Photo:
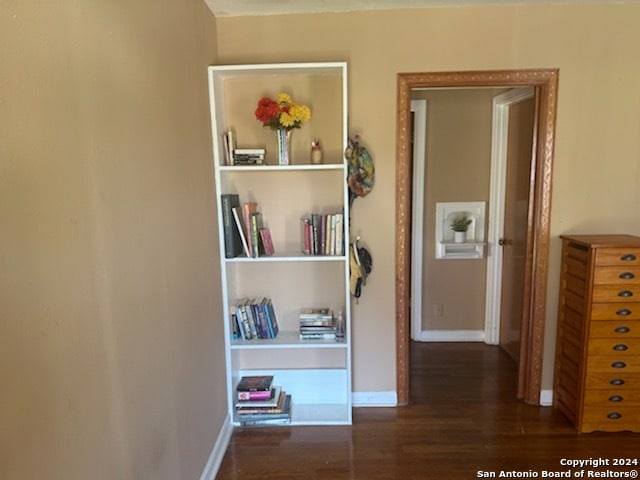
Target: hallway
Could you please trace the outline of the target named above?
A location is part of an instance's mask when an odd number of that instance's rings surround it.
[[[518,471],[542,478],[542,471],[572,472],[586,469],[586,473],[608,469],[615,472],[639,469],[638,465],[623,467],[611,465],[597,469],[592,467],[575,468],[561,465],[561,459],[612,458],[640,458],[640,434],[622,433],[614,434],[596,433],[578,436],[562,415],[547,407],[531,407],[515,399],[516,381],[516,365],[500,348],[479,343],[411,343],[411,369],[410,406],[394,408],[355,408],[353,426],[236,429],[216,479],[362,479],[444,479],[448,480],[482,478],[484,474]]]

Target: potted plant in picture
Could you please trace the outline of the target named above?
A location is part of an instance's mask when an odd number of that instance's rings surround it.
[[[469,226],[472,222],[472,220],[467,213],[458,213],[452,220],[450,226],[454,233],[454,243],[462,243],[466,242],[467,233]]]

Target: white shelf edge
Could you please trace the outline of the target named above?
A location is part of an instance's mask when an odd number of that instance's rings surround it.
[[[254,64],[247,64],[215,65],[209,66],[209,70],[224,78],[235,76],[281,75],[285,74],[294,75],[319,75],[323,74],[340,75],[347,69],[347,62],[338,61],[340,62],[314,62],[292,63]]]
[[[241,166],[219,165],[218,168],[221,172],[272,172],[295,171],[319,171],[334,170],[341,171],[345,169],[345,164],[341,163],[329,164],[312,164],[272,165],[253,165]]]
[[[346,256],[342,255],[284,255],[275,254],[271,256],[263,256],[255,258],[251,257],[242,257],[224,258],[224,261],[228,263],[257,263],[280,262],[341,262],[346,260]]]

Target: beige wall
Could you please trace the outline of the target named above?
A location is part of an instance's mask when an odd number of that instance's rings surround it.
[[[486,259],[435,259],[436,241],[436,202],[486,202],[485,209],[489,213],[489,196],[491,156],[492,99],[501,89],[450,89],[445,90],[417,91],[411,97],[425,99],[428,103],[427,126],[427,142],[424,186],[423,273],[422,322],[423,330],[484,330],[484,320],[486,281]],[[435,314],[433,305],[442,305],[442,314]]]
[[[220,317],[217,244],[205,67],[215,61],[215,22],[203,2],[103,1],[24,2],[3,0],[0,18],[0,379],[0,479],[198,479],[226,416],[222,325]]]
[[[360,234],[372,251],[374,268],[358,305],[354,305],[354,391],[395,391],[395,291],[394,236],[396,77],[399,72],[416,72],[527,68],[560,68],[556,151],[553,180],[550,268],[543,388],[551,388],[558,280],[559,234],[566,232],[626,232],[640,235],[640,115],[640,64],[637,60],[637,47],[640,43],[640,3],[592,3],[584,5],[495,6],[247,18],[219,18],[217,22],[220,63],[347,60],[350,68],[350,132],[359,133],[376,160],[376,188],[365,198],[356,200],[352,213],[354,234]]]

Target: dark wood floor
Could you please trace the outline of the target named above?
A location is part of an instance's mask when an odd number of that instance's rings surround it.
[[[501,471],[535,472],[543,479],[543,471],[565,472],[571,468],[560,464],[562,459],[616,458],[640,458],[640,433],[597,433],[577,435],[564,417],[552,408],[527,406],[515,399],[516,365],[500,348],[477,343],[416,343],[411,345],[410,406],[394,408],[355,408],[353,426],[236,429],[216,479],[363,479],[443,479],[447,480],[481,478],[484,472],[495,472],[498,479]],[[599,470],[623,471],[630,469],[610,465]],[[598,469],[586,467],[587,473]]]

